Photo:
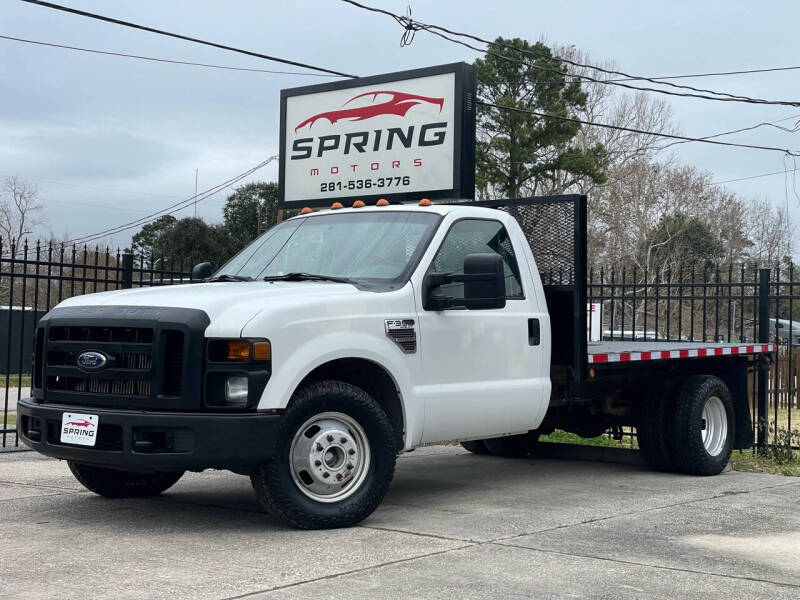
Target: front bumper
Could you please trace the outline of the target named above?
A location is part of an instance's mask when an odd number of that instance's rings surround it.
[[[41,454],[55,458],[108,467],[143,472],[189,470],[199,471],[208,468],[220,468],[240,471],[269,458],[273,451],[275,436],[281,417],[280,413],[188,413],[111,409],[44,403],[34,399],[21,399],[18,404],[18,435],[24,443]],[[65,411],[98,415],[99,423],[96,445],[91,447],[61,443],[60,436],[62,415]]]

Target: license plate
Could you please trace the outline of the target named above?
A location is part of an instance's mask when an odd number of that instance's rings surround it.
[[[62,425],[60,437],[60,442],[88,446],[95,446],[97,436],[99,420],[98,416],[94,415],[74,413],[62,413]]]

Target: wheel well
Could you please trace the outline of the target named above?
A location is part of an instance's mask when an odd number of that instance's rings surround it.
[[[391,423],[395,433],[398,450],[404,446],[404,418],[400,394],[395,382],[389,373],[380,365],[367,359],[353,358],[346,358],[331,361],[317,367],[302,380],[298,387],[313,381],[326,380],[336,380],[351,384],[363,390],[372,396],[384,409]]]

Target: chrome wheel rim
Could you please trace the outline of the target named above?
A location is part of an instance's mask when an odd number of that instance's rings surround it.
[[[711,396],[706,401],[702,413],[702,424],[701,435],[703,444],[706,451],[710,456],[717,456],[722,452],[726,444],[728,433],[728,419],[724,404],[718,396]]]
[[[371,460],[368,439],[363,429],[357,421],[345,414],[337,412],[325,412],[317,415],[306,421],[297,431],[292,441],[289,454],[290,468],[294,482],[301,492],[315,501],[328,503],[341,501],[355,493],[364,482]]]

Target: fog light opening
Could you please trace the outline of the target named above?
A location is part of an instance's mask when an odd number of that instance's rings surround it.
[[[248,400],[248,378],[244,376],[235,375],[237,376],[229,376],[226,381],[225,388],[225,394],[226,402],[231,405],[246,405]]]

